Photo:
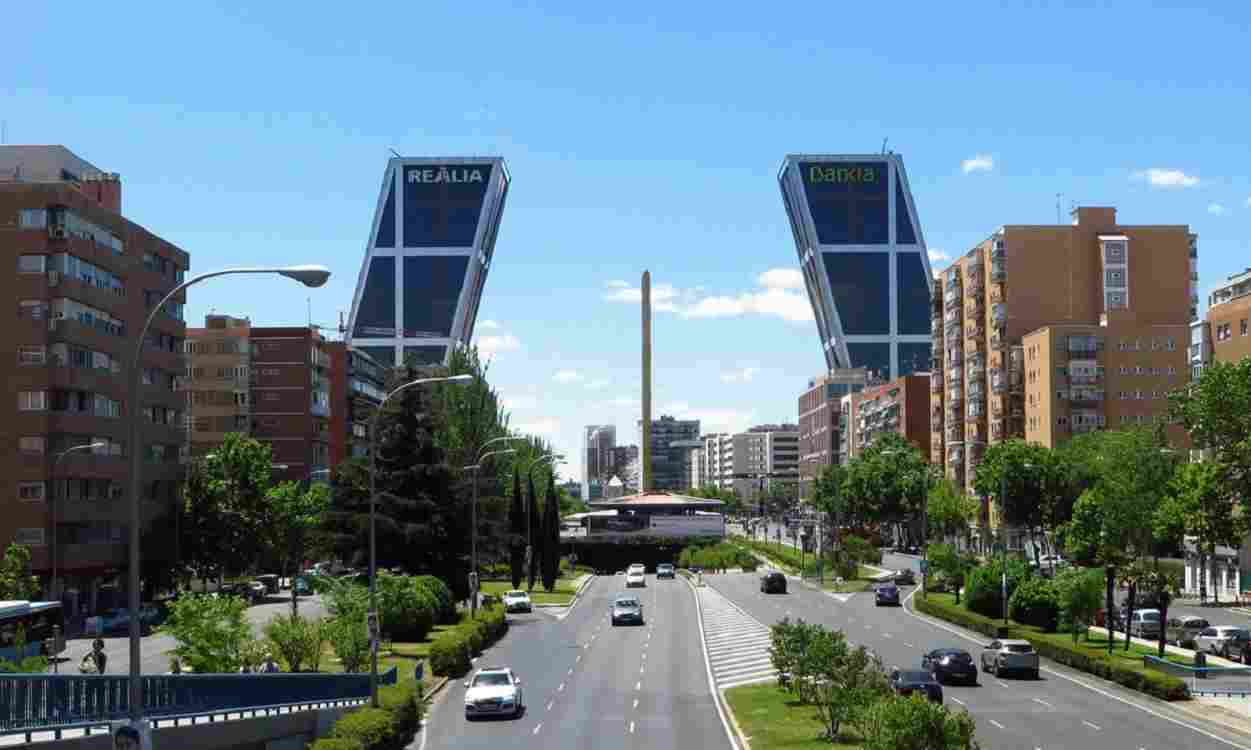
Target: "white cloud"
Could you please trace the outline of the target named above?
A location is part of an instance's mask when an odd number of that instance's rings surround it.
[[[500,328],[499,323],[493,320],[487,319],[478,322],[477,327],[481,329],[493,330]]]
[[[1200,179],[1196,176],[1187,174],[1180,169],[1158,168],[1151,168],[1133,173],[1131,178],[1138,181],[1147,181],[1152,187],[1169,188],[1184,188],[1195,187],[1200,184]]]
[[[744,411],[740,409],[693,407],[686,401],[667,403],[653,413],[657,415],[671,415],[679,419],[699,419],[701,434],[716,432],[736,433],[745,431],[754,423],[757,413],[753,410]]]
[[[554,374],[553,379],[558,382],[564,384],[572,383],[581,379],[581,374],[573,370],[560,370]]]
[[[674,312],[677,308],[675,302],[682,294],[670,284],[654,284],[651,289],[651,300],[653,312]],[[609,288],[615,290],[604,296],[605,301],[623,302],[635,304],[641,304],[642,296],[640,288],[628,285],[622,286],[616,285],[626,283],[614,281],[608,283]]]
[[[477,337],[476,342],[480,355],[488,359],[493,358],[500,352],[520,350],[520,342],[513,334],[502,333]]]
[[[510,410],[524,410],[537,408],[537,398],[532,395],[516,395],[514,396],[504,396],[502,400],[503,407]]]
[[[620,395],[602,403],[601,408],[636,408],[642,405],[640,397]]]
[[[950,260],[951,258],[949,254],[942,250],[937,248],[928,248],[927,251],[928,257],[931,263],[944,263]]]
[[[723,371],[720,376],[722,383],[739,383],[737,382],[749,383],[760,370],[760,368],[754,367],[747,367],[742,369]]]
[[[602,378],[589,381],[584,386],[589,390],[601,390],[607,387],[612,383],[607,379]]]
[[[966,175],[978,171],[990,171],[994,166],[994,160],[992,156],[987,154],[978,154],[971,158],[963,160],[961,163],[962,172]]]
[[[804,290],[804,284],[803,274],[799,269],[789,268],[774,268],[763,273],[756,279],[759,286],[771,289],[783,289]]]
[[[1215,216],[1220,216],[1227,213],[1227,209],[1224,205],[1217,203],[1212,203],[1207,208],[1208,213]]]
[[[607,282],[606,287],[613,289],[624,289],[631,288],[629,282],[622,280],[612,280]]]
[[[558,433],[560,429],[560,424],[559,420],[552,418],[542,418],[528,422],[525,422],[512,425],[514,432],[530,435],[538,435],[550,438]]]

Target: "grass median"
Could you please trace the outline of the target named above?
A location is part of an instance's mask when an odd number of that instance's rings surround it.
[[[1005,627],[1000,619],[986,617],[954,603],[954,595],[930,592],[927,598],[913,597],[912,602],[918,611],[980,633],[989,641],[996,637],[1021,638],[1030,641],[1043,657],[1165,700],[1188,700],[1190,696],[1185,681],[1144,665],[1143,655],[1158,655],[1159,650],[1132,643],[1126,651],[1123,637],[1114,640],[1112,653],[1108,654],[1108,641],[1105,636],[1087,635],[1074,642],[1071,633],[1047,633],[1036,627],[1013,622]],[[1164,659],[1179,664],[1192,664],[1192,660],[1166,651]]]
[[[838,742],[832,743],[821,735],[822,724],[814,706],[800,704],[795,696],[771,682],[732,688],[725,691],[725,696],[736,721],[744,736],[749,739],[752,750],[839,750],[860,748],[863,744],[846,730]]]
[[[554,589],[550,593],[539,584],[535,589],[529,592],[532,603],[538,605],[542,604],[568,606],[573,601],[578,585],[584,574],[580,571],[560,577],[556,582]],[[501,596],[506,592],[514,589],[510,580],[481,581],[481,593],[485,595]],[[521,590],[526,590],[524,580]]]

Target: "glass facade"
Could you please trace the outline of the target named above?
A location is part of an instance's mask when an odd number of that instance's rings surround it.
[[[354,336],[363,337],[387,337],[395,335],[395,257],[374,257],[370,263],[365,286],[356,311]]]
[[[375,246],[382,248],[393,248],[395,244],[395,206],[393,180],[388,182],[387,195],[379,225]]]
[[[895,218],[896,224],[896,244],[903,245],[912,245],[917,243],[915,234],[902,187],[901,181],[897,179],[896,184]]]
[[[472,247],[492,171],[490,165],[477,164],[467,165],[443,165],[417,165],[404,167],[401,178],[404,186],[403,229],[403,243],[406,248],[429,247]]]
[[[872,342],[868,343],[848,343],[847,346],[851,360],[851,367],[865,368],[871,376],[886,379],[891,378],[891,344],[887,342]]]
[[[800,164],[801,173],[809,210],[820,244],[833,245],[866,244],[885,244],[889,242],[888,227],[888,165],[884,162],[852,162],[818,163],[806,162]]]
[[[446,338],[450,336],[459,299],[470,258],[466,256],[410,256],[404,258],[403,298],[404,334],[405,338]]]
[[[918,252],[896,252],[897,314],[897,333],[908,335],[929,335],[931,331],[931,318],[929,310],[930,288],[925,267]]]
[[[881,252],[825,252],[823,260],[834,302],[845,335],[886,335],[890,333],[890,299],[889,254]],[[928,303],[922,311],[928,316]],[[850,365],[857,368],[862,364],[854,362]]]
[[[389,345],[387,346],[361,346],[357,348],[378,363],[386,367],[391,367],[395,365],[396,357],[396,347]]]
[[[928,372],[932,368],[930,363],[932,347],[932,343],[898,343],[898,376],[906,375],[919,372]]]
[[[403,363],[408,366],[414,367],[443,364],[446,354],[446,347],[441,345],[437,346],[403,346]]]

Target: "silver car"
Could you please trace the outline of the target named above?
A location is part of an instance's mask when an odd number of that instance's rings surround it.
[[[487,716],[509,715],[515,718],[520,717],[524,709],[521,681],[510,668],[489,668],[478,670],[470,681],[464,683],[465,688],[464,707],[466,719],[471,720],[478,717]]]
[[[1161,625],[1160,611],[1156,609],[1134,610],[1130,625],[1131,636],[1148,639],[1155,639],[1159,637]]]
[[[1195,639],[1196,650],[1219,655],[1228,658],[1234,652],[1240,652],[1244,644],[1251,640],[1251,633],[1245,628],[1230,626],[1219,626],[1203,629]]]
[[[981,666],[983,671],[992,673],[997,677],[1006,672],[1019,671],[1028,674],[1035,679],[1039,679],[1040,662],[1038,654],[1027,640],[1002,639],[991,642],[981,654]]]

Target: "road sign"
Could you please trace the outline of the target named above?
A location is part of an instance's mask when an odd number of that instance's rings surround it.
[[[926,573],[928,570],[928,561],[923,559],[920,563],[920,569],[922,573]]]

